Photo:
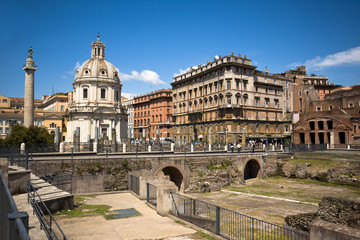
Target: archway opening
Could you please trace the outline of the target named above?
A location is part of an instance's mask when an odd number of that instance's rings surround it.
[[[244,180],[247,180],[253,178],[257,178],[259,174],[260,170],[260,166],[258,162],[256,160],[252,159],[253,160],[248,161],[245,167],[244,172]]]
[[[178,188],[178,190],[180,190],[183,180],[183,176],[181,172],[175,167],[173,167],[169,166],[162,169],[162,173],[163,171],[164,175],[166,175],[170,177],[170,181],[174,182],[175,184]]]

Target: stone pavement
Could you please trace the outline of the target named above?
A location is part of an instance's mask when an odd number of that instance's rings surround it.
[[[14,195],[13,198],[19,211],[25,211],[28,213],[29,217],[29,233],[30,239],[39,240],[46,240],[48,239],[45,233],[41,228],[40,230],[40,224],[38,219],[36,215],[33,214],[33,209],[31,205],[27,201],[27,193],[22,194]]]
[[[156,211],[151,208],[130,193],[126,192],[121,193],[113,193],[101,195],[97,195],[87,198],[88,199],[85,203],[99,205],[104,204],[112,206],[111,210],[115,210],[133,208],[137,210],[141,215],[127,218],[107,220],[102,216],[88,217],[74,218],[57,220],[60,226],[69,239],[87,240],[92,239],[159,239],[184,235],[189,234],[193,234],[197,231],[179,224],[167,217],[163,217],[157,214]]]

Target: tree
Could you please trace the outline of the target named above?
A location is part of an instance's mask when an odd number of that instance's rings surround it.
[[[27,144],[34,143],[53,143],[54,141],[54,136],[48,132],[46,128],[42,126],[34,126],[28,127],[28,128],[24,126],[19,124],[15,124],[12,128],[10,135],[2,141],[3,143],[8,144],[19,144],[23,143]]]

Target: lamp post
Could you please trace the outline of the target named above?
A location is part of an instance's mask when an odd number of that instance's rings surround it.
[[[242,136],[242,146],[245,147],[246,141],[245,137],[246,129],[247,128],[241,128]]]
[[[226,128],[224,129],[225,137],[225,144],[227,150],[227,135],[228,129]]]
[[[148,132],[149,146],[150,144],[150,134],[151,126],[149,123],[148,128]]]

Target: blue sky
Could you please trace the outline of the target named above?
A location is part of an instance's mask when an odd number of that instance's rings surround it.
[[[322,1],[232,1],[228,0],[216,1],[176,1],[172,0],[162,1],[32,1],[0,0],[0,40],[1,52],[0,57],[1,85],[0,94],[12,97],[24,97],[24,73],[22,67],[28,55],[27,50],[31,45],[34,50],[33,56],[38,68],[35,74],[35,97],[39,99],[46,93],[71,91],[75,73],[76,66],[90,58],[90,47],[99,32],[101,41],[106,44],[106,59],[118,68],[122,74],[123,93],[139,95],[161,88],[170,88],[174,74],[196,65],[212,61],[216,55],[239,54],[246,54],[261,71],[267,66],[271,72],[283,72],[300,64],[306,64],[310,73],[328,76],[330,81],[336,84],[349,85],[360,84],[360,1],[354,0],[334,1],[330,0]]]

